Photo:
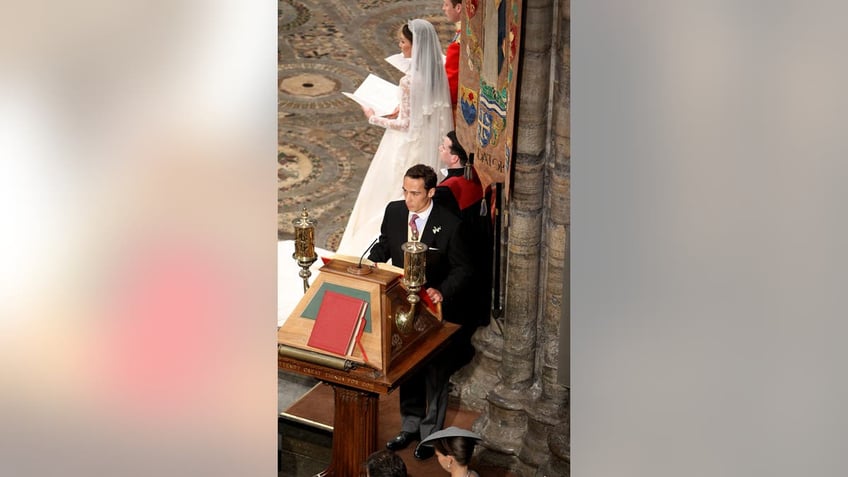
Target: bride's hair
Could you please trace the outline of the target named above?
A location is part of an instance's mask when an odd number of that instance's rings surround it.
[[[413,35],[412,31],[411,31],[408,23],[403,25],[401,31],[403,36],[411,43],[413,43]]]

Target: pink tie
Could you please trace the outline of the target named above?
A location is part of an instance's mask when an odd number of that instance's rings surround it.
[[[419,233],[416,223],[416,220],[420,217],[416,214],[413,214],[409,223],[412,233],[412,241],[418,241]]]

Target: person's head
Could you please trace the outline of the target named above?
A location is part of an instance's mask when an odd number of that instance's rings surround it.
[[[418,69],[436,63],[439,68],[443,69],[444,58],[438,33],[432,23],[424,19],[419,18],[410,20],[406,25],[411,35],[412,50],[411,55],[414,64],[417,61],[421,63]]]
[[[432,442],[438,461],[444,470],[451,472],[452,467],[457,466],[467,467],[472,457],[477,440],[473,438],[462,436],[454,436],[437,439]]]
[[[449,168],[456,168],[465,166],[468,160],[468,157],[466,152],[457,139],[455,131],[451,131],[447,133],[439,147],[439,158],[442,163]]]
[[[413,35],[411,30],[408,24],[404,24],[400,29],[398,33],[398,45],[404,58],[410,58],[412,54]]]
[[[454,23],[460,21],[462,9],[462,0],[443,0],[442,10],[449,21]]]
[[[450,96],[447,77],[445,71],[443,51],[438,34],[431,23],[423,19],[413,19],[407,23],[414,37],[411,57],[407,74],[410,79],[409,90],[414,93],[409,95],[409,134],[413,136],[420,134],[423,138],[429,138],[426,152],[435,154],[438,142],[446,126],[451,123]]]
[[[407,470],[404,462],[400,456],[389,450],[384,449],[373,453],[367,459],[365,463],[367,477],[407,477]]]
[[[406,205],[409,211],[416,213],[423,211],[428,208],[435,192],[435,188],[437,183],[437,177],[435,171],[429,166],[422,164],[416,164],[408,169],[403,178],[403,192]]]

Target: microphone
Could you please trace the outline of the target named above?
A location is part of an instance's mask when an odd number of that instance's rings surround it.
[[[372,241],[372,242],[366,249],[361,256],[358,263],[356,267],[351,266],[347,268],[347,272],[357,275],[365,275],[371,273],[371,268],[367,267],[363,269],[362,264],[364,257],[379,240],[379,236]]]
[[[365,251],[360,258],[357,268],[362,268],[361,264],[364,258],[364,255],[368,253],[372,247],[376,244],[379,239],[379,236],[373,240],[371,244],[367,247]]]

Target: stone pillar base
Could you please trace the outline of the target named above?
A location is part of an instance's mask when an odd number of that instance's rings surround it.
[[[505,468],[518,475],[521,477],[529,476],[531,474],[525,474],[520,472],[519,467],[521,466],[520,462],[516,456],[506,453],[499,452],[488,448],[489,447],[481,447],[480,451],[476,453],[475,458],[481,466],[489,466],[495,468]]]
[[[475,429],[485,440],[488,447],[496,451],[517,456],[522,444],[524,434],[527,428],[527,420],[526,403],[531,402],[535,394],[530,385],[526,386],[523,393],[517,390],[508,388],[502,383],[487,395],[488,406],[488,412],[484,413],[475,425]]]
[[[550,451],[550,457],[544,465],[540,466],[534,477],[570,477],[570,425],[567,419],[553,428],[548,440],[548,447]]]
[[[519,456],[522,461],[534,467],[539,467],[545,464],[549,458],[550,452],[548,445],[549,437],[558,432],[559,426],[563,420],[567,420],[569,400],[568,387],[548,383],[541,396],[528,411],[528,427]],[[555,375],[555,370],[551,370],[548,376]],[[565,435],[567,441],[568,435]]]
[[[498,370],[501,364],[500,350],[503,343],[502,337],[491,331],[490,326],[478,330],[472,338],[472,343],[477,351],[472,361],[451,377],[451,382],[454,386],[450,397],[459,401],[462,407],[467,407],[483,413],[489,403],[486,399],[488,393],[499,383]]]

